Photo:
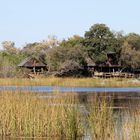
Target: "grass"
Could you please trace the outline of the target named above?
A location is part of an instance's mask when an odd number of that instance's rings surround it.
[[[72,106],[77,102],[75,97],[73,96],[69,96],[69,98],[63,97],[63,99],[61,98],[57,98],[59,99],[54,98],[47,100],[38,98],[37,96],[31,93],[25,94],[27,93],[9,92],[4,92],[6,93],[1,93],[0,104],[0,136],[3,137],[7,136],[11,138],[21,137],[38,138],[48,138],[71,139],[76,139],[77,137],[81,137],[83,133],[83,129],[81,121],[80,113],[77,109],[76,104],[74,108]]]
[[[6,92],[0,92],[0,135],[2,139],[6,137],[11,138],[29,138],[60,139],[66,139],[71,140],[82,139],[85,134],[85,124],[88,125],[88,129],[90,133],[92,139],[97,140],[113,140],[117,139],[126,140],[140,140],[140,113],[139,108],[134,109],[130,109],[114,112],[113,108],[113,104],[112,100],[108,99],[105,97],[99,98],[96,96],[89,96],[84,104],[82,103],[78,94],[76,93],[62,93],[64,94],[58,93],[52,94],[52,97],[46,98],[41,98],[40,94],[36,94],[27,92],[23,93],[18,91],[10,92],[4,91]],[[78,107],[82,105],[85,107],[88,113],[83,113]]]
[[[90,96],[90,102],[88,102],[89,116],[87,117],[89,124],[92,139],[99,140],[139,140],[140,138],[140,109],[138,106],[132,107],[130,103],[130,106],[129,104],[127,109],[114,111],[112,107],[113,107],[113,103],[109,98],[109,101],[106,97],[100,98],[91,98]]]
[[[125,113],[124,123],[122,127],[122,136],[125,138],[127,138],[127,140],[139,140],[140,138],[140,132],[139,134],[140,130],[140,112],[139,108],[134,109],[136,110],[129,110],[126,112]]]
[[[14,78],[8,79],[9,78],[1,79],[0,80],[0,85],[3,86],[11,85],[16,86],[78,86],[91,87],[89,86],[96,87],[139,87],[140,85],[140,81],[136,79],[130,79],[122,78],[124,79],[118,78],[111,78],[107,79],[97,78],[64,78],[48,77],[49,78],[32,79],[23,79]]]
[[[108,100],[104,97],[102,98],[98,98],[94,97],[88,104],[89,114],[90,114],[87,118],[89,122],[89,125],[91,132],[92,139],[99,140],[114,140],[115,135],[114,131],[115,129],[113,117],[113,109],[110,107],[114,106],[112,105],[112,101],[110,100],[106,101]]]

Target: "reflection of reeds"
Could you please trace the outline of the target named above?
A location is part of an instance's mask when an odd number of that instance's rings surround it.
[[[51,97],[48,94],[48,98],[43,98],[39,94],[30,93],[25,92],[25,93],[17,91],[11,92],[5,92],[0,93],[0,133],[1,137],[11,137],[15,138],[18,137],[22,137],[54,139],[62,139],[75,140],[80,137],[81,140],[85,133],[85,124],[90,133],[93,140],[140,140],[140,111],[137,109],[125,110],[114,112],[113,107],[113,103],[111,99],[104,97],[90,96],[85,100],[83,105],[86,112],[82,112],[84,111],[79,108],[81,106],[82,98],[79,94],[75,93],[53,93]],[[117,119],[119,115],[121,119]]]
[[[95,87],[99,86],[104,87],[102,86],[109,87],[126,87],[131,86],[136,87],[140,86],[140,81],[135,79],[131,79],[123,78],[124,79],[118,78],[110,78],[106,79],[98,78],[64,78],[48,77],[49,78],[32,79],[21,79],[16,78],[10,79],[6,78],[4,79],[0,79],[0,85],[17,85],[15,86],[24,85],[35,86],[39,85],[58,86],[85,86],[83,87],[90,86],[95,86]]]

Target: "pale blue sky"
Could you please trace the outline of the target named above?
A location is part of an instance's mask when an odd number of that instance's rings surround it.
[[[85,31],[89,30],[90,26],[96,23],[104,23],[109,26],[113,30],[118,31],[122,30],[126,33],[133,32],[140,33],[140,0],[0,0],[0,42],[7,40],[15,41],[17,47],[22,47],[26,43],[38,41],[45,39],[50,35],[56,35],[60,39],[67,38],[75,34],[83,36]]]

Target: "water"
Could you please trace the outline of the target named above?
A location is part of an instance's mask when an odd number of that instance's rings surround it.
[[[114,105],[118,107],[121,103],[122,104],[127,106],[131,100],[132,105],[131,103],[132,106],[136,104],[140,101],[140,87],[76,87],[56,86],[0,86],[0,91],[22,91],[33,92],[39,94],[39,97],[42,98],[46,99],[47,98],[60,98],[56,96],[52,96],[51,94],[46,94],[49,93],[56,93],[73,92],[77,93],[78,96],[81,101],[82,102],[86,102],[87,98],[92,98],[95,94],[100,96],[105,96],[113,99],[114,101]],[[88,94],[89,93],[91,94]]]
[[[5,91],[6,89],[6,91],[10,90],[10,91],[12,90],[13,91],[17,90],[22,91],[40,92],[43,92],[41,93],[45,92],[50,93],[55,91],[64,92],[78,92],[76,93],[81,92],[79,93],[84,92],[89,92],[87,93],[92,92],[92,93],[95,92],[105,92],[103,93],[107,92],[105,93],[110,92],[138,92],[136,93],[140,92],[140,87],[66,87],[58,86],[60,87],[52,86],[0,86],[0,91]]]
[[[59,86],[61,87],[51,86],[0,86],[0,91],[14,91],[18,90],[19,91],[26,91],[38,93],[43,93],[38,96],[39,97],[44,99],[55,98],[53,97],[57,98],[57,94],[56,96],[52,96],[51,94],[45,94],[48,93],[52,93],[56,91],[59,91],[60,93],[67,92],[76,92],[79,98],[80,102],[79,111],[85,116],[86,116],[88,111],[86,110],[85,105],[88,100],[92,98],[93,94],[94,96],[96,92],[100,96],[105,96],[113,98],[114,106],[115,107],[119,108],[122,106],[126,107],[129,105],[136,107],[137,106],[138,108],[138,104],[140,101],[140,87],[65,87]],[[113,114],[115,115],[115,119],[117,123],[117,129],[116,129],[120,135],[120,140],[122,140],[121,138],[122,134],[121,133],[122,129],[121,127],[123,123],[123,121],[118,112],[117,111]],[[87,132],[85,136],[82,140],[92,140],[92,139],[88,130],[87,128]],[[123,117],[123,118],[127,118],[129,117],[128,114],[124,114]],[[91,94],[88,94],[89,93]]]

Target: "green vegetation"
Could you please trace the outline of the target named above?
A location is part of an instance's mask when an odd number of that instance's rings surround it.
[[[18,68],[17,65],[25,58],[30,56],[34,57],[42,58],[40,59],[47,63],[48,70],[45,74],[46,76],[51,75],[61,76],[65,76],[82,77],[91,76],[91,72],[88,68],[87,70],[88,62],[87,60],[91,60],[94,64],[102,64],[106,63],[107,59],[107,52],[115,52],[116,56],[116,63],[123,66],[123,68],[128,69],[132,72],[139,71],[140,65],[139,58],[140,60],[140,35],[133,33],[127,34],[125,35],[119,32],[115,32],[111,31],[107,25],[103,24],[95,24],[90,27],[89,31],[86,31],[84,37],[79,37],[81,36],[75,35],[65,40],[60,41],[54,36],[50,36],[45,40],[39,42],[29,43],[22,47],[24,48],[16,48],[15,43],[11,41],[6,41],[2,42],[2,48],[0,51],[0,77],[4,78],[7,77],[24,77],[25,71]]]
[[[132,33],[125,37],[124,44],[123,42],[121,53],[121,58],[120,60],[122,61],[122,65],[126,66],[124,67],[135,68],[139,68],[140,64],[139,59],[140,61],[140,36],[136,34]]]
[[[90,29],[90,30],[85,33],[85,39],[82,41],[85,43],[83,43],[86,48],[87,48],[89,56],[97,63],[102,63],[106,61],[107,61],[106,53],[107,54],[109,52],[116,52],[117,55],[119,55],[119,52],[121,48],[121,46],[120,42],[119,42],[117,37],[114,33],[110,31],[109,27],[108,27],[104,24],[97,24],[93,25]]]
[[[4,139],[5,138],[30,138],[61,139],[69,139],[71,140],[82,139],[86,134],[87,129],[92,139],[99,140],[110,140],[119,139],[136,140],[140,138],[140,132],[139,134],[140,128],[139,126],[140,122],[140,114],[139,110],[135,109],[129,109],[118,111],[116,115],[113,109],[113,103],[111,100],[104,97],[100,98],[96,96],[90,96],[84,103],[80,101],[80,96],[75,93],[71,94],[67,93],[62,93],[64,94],[58,93],[52,94],[52,97],[45,98],[41,98],[42,94],[35,94],[27,92],[23,93],[18,91],[12,92],[1,92],[0,95],[1,96],[0,101],[0,137]],[[86,111],[82,110],[81,111],[82,107]]]

